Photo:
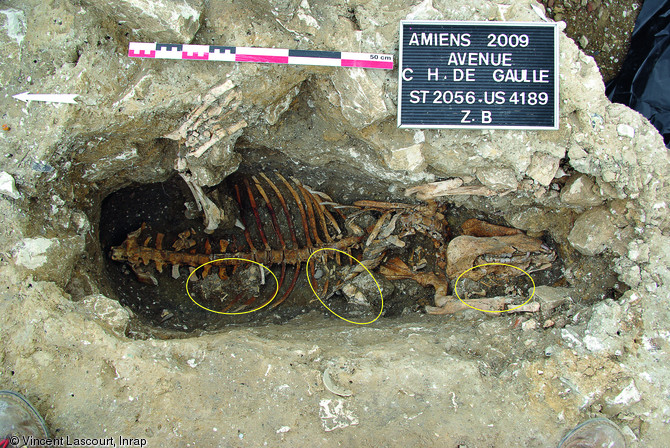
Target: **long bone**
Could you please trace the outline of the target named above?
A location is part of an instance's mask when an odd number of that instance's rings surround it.
[[[218,228],[219,224],[223,218],[223,213],[205,194],[201,187],[197,183],[192,180],[192,176],[188,173],[184,172],[179,172],[179,174],[186,183],[193,195],[199,210],[204,212],[205,216],[206,233],[211,233]]]

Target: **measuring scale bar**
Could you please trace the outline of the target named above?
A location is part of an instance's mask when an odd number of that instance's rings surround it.
[[[238,47],[206,45],[175,44],[131,42],[129,48],[128,57],[185,60],[200,60],[269,63],[347,67],[375,68],[393,70],[393,56],[386,54],[378,54],[308,50],[295,50],[272,48],[250,47]]]

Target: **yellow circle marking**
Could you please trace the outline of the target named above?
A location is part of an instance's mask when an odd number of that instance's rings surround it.
[[[510,265],[511,264],[498,263],[492,262],[494,263],[488,263],[482,264],[472,267],[460,274],[456,281],[454,285],[454,291],[457,297],[462,303],[471,308],[479,311],[491,313],[500,313],[512,311],[523,306],[529,302],[535,294],[535,290],[536,286],[534,281],[530,274],[524,270],[516,266]],[[490,265],[498,265],[511,267],[518,270],[522,271],[525,275],[529,277],[533,285],[533,289],[531,294],[529,298],[522,304],[510,309],[504,310],[486,310],[480,309],[470,305],[460,298],[457,291],[457,286],[458,282],[463,275],[470,271],[480,267],[487,266]]]
[[[311,254],[307,261],[306,270],[307,279],[310,287],[317,298],[326,309],[339,318],[347,322],[358,325],[366,325],[375,322],[382,314],[384,304],[383,301],[383,297],[380,286],[368,268],[365,266],[357,259],[351,255],[341,250],[330,248],[321,248]],[[324,250],[332,250],[343,254],[353,259],[364,268],[374,281],[380,293],[381,303],[380,313],[372,320],[368,322],[355,322],[347,319],[339,315],[329,308],[318,295],[311,283],[309,272],[309,263],[312,257],[317,253]]]
[[[270,304],[276,297],[279,291],[279,282],[275,274],[266,266],[258,262],[252,260],[241,258],[223,258],[210,261],[199,266],[190,273],[186,281],[186,291],[190,299],[198,306],[208,311],[219,314],[226,315],[238,315],[251,313],[259,310]],[[238,260],[253,263],[258,265],[270,272],[276,283],[277,287],[274,294],[270,300],[261,306],[252,310],[240,312],[223,312],[210,309],[198,303],[191,295],[189,291],[188,284],[191,276],[201,268],[209,264],[220,261],[224,261],[227,260]]]

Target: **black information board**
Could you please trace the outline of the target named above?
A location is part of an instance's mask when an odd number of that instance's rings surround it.
[[[468,128],[491,129],[558,129],[558,30],[557,23],[432,21],[400,21],[400,43],[398,125],[402,128]]]

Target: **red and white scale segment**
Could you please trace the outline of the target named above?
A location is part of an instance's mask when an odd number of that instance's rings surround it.
[[[237,47],[205,45],[130,42],[128,57],[166,59],[199,60],[291,64],[388,69],[393,69],[393,56],[386,54],[377,54],[308,50],[295,50],[272,48],[250,47]]]

